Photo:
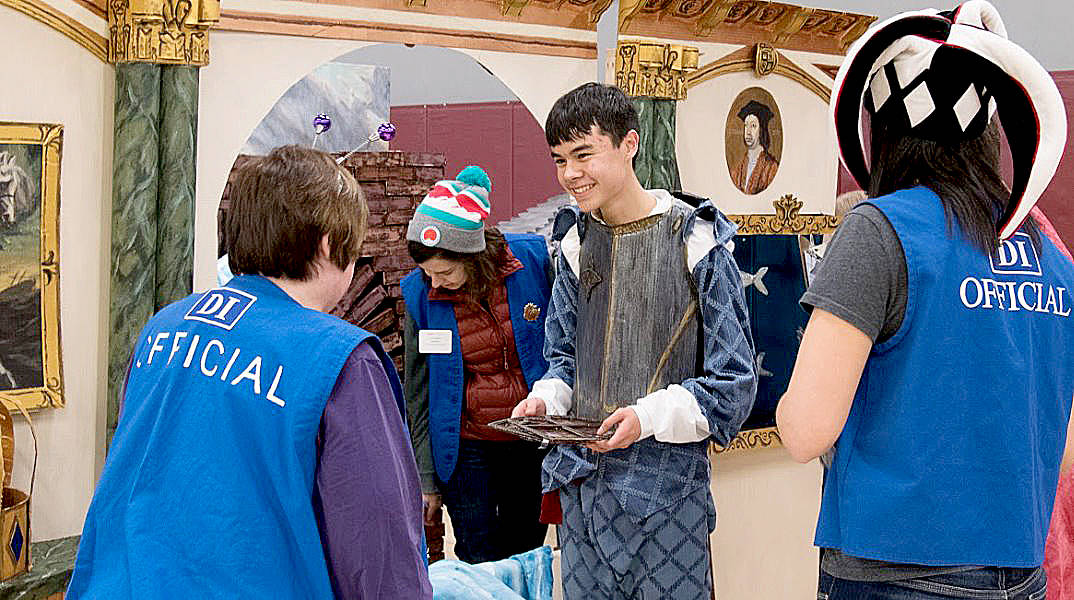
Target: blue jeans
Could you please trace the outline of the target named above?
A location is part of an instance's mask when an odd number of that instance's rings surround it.
[[[968,571],[890,582],[862,582],[840,579],[823,572],[820,577],[817,596],[817,600],[942,600],[957,599],[992,600],[1044,600],[1046,593],[1046,577],[1042,568],[1018,568],[984,567]]]
[[[437,481],[450,518],[456,542],[454,550],[458,559],[472,564],[498,560],[539,547],[544,543],[547,526],[539,522],[541,502],[541,464],[544,454],[535,443],[518,441],[484,441],[461,439],[457,464],[449,482]]]

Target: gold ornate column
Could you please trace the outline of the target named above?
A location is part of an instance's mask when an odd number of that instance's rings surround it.
[[[686,76],[698,67],[699,49],[687,46],[631,41],[619,41],[616,54],[616,83],[632,100],[639,114],[641,145],[635,161],[635,169],[643,187],[675,190],[681,189],[675,152],[675,102],[686,98]]]
[[[165,65],[205,66],[209,63],[208,30],[218,22],[220,17],[220,0],[108,0],[108,17],[110,36],[108,51],[109,61],[115,64],[143,62]]]
[[[219,20],[219,0],[108,0],[109,31],[108,58],[116,67],[110,296],[109,388],[108,440],[116,427],[120,397],[135,337],[150,316],[165,305],[190,293],[192,286],[193,234],[198,88],[198,68],[209,63],[208,30]]]

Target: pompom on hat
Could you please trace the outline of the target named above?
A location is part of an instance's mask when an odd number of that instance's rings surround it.
[[[850,47],[836,78],[830,109],[842,162],[861,187],[867,190],[870,178],[861,125],[862,107],[910,136],[945,143],[957,143],[981,135],[997,109],[1015,163],[1011,197],[998,222],[998,237],[1005,240],[1017,230],[1054,176],[1066,143],[1066,114],[1061,96],[1051,76],[1030,54],[1007,39],[1006,29],[995,7],[985,0],[969,0],[951,11],[924,10],[902,13],[874,25]]]
[[[492,189],[491,179],[479,166],[468,166],[462,170],[454,180],[443,180],[436,183],[418,206],[408,226],[406,239],[428,246],[461,253],[477,253],[485,250],[484,222],[490,213],[489,193]]]

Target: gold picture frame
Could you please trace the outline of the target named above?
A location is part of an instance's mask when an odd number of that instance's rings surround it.
[[[772,202],[775,214],[732,214],[726,216],[739,227],[738,235],[772,235],[776,234],[799,235],[830,234],[834,232],[840,221],[840,217],[826,214],[800,214],[803,203],[791,194],[787,194]]]
[[[59,289],[59,224],[60,172],[63,132],[62,125],[35,123],[0,122],[0,312],[10,316],[0,327],[0,401],[30,410],[60,407],[65,405],[60,340]]]

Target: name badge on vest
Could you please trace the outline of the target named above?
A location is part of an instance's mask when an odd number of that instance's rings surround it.
[[[452,334],[451,330],[438,330],[427,329],[418,331],[418,352],[424,354],[449,354],[452,350]]]

